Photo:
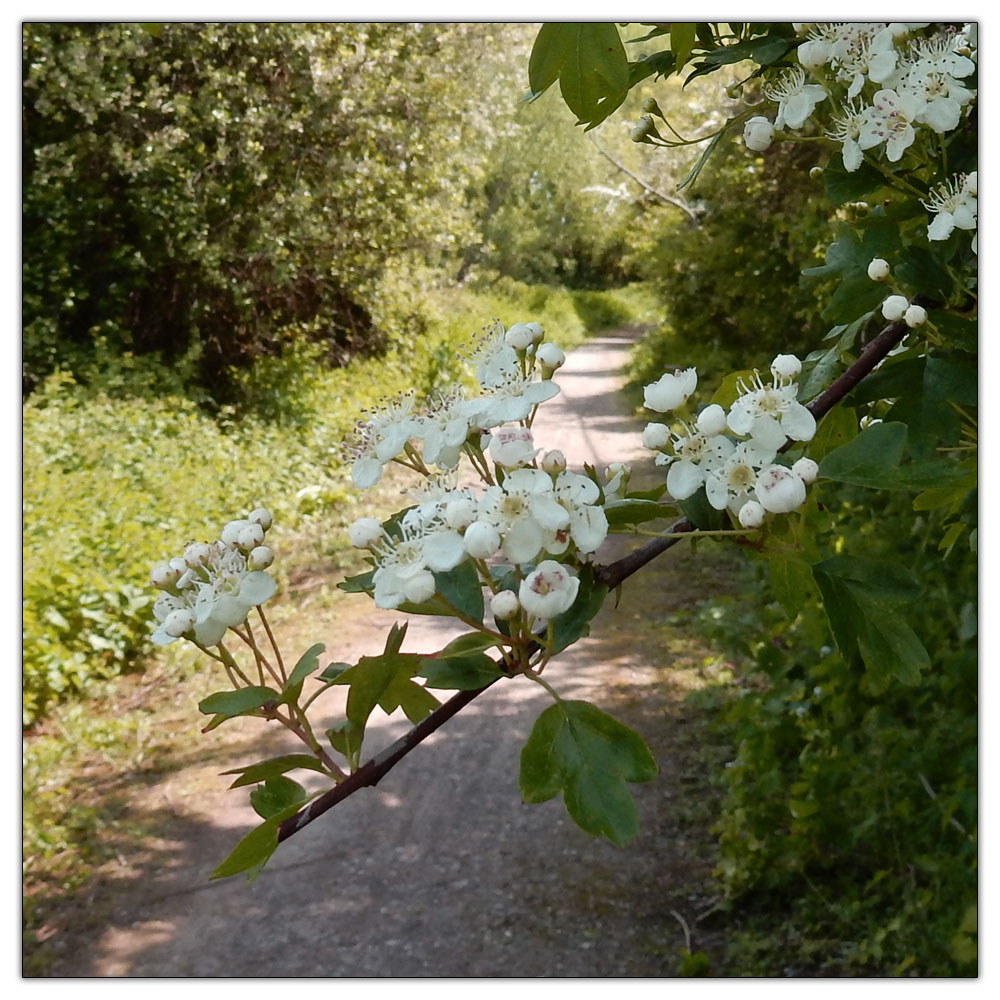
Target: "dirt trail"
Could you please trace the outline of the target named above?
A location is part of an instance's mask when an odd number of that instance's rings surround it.
[[[634,788],[641,815],[641,833],[625,850],[578,831],[558,799],[542,805],[524,806],[517,790],[518,751],[549,696],[527,681],[497,684],[402,761],[375,789],[363,789],[284,844],[252,887],[241,878],[208,882],[210,871],[256,821],[242,791],[228,792],[219,771],[263,757],[284,744],[249,724],[245,737],[214,752],[207,736],[192,753],[191,765],[146,789],[135,807],[156,818],[160,836],[130,874],[92,889],[96,922],[58,940],[52,976],[221,977],[532,977],[675,976],[679,950],[686,942],[677,914],[693,925],[708,871],[706,835],[679,805],[692,785],[692,749],[682,680],[665,669],[671,659],[657,625],[669,607],[691,598],[682,568],[690,557],[673,549],[647,574],[626,584],[620,608],[602,610],[591,635],[550,665],[545,675],[563,695],[591,699],[643,733],[660,765],[659,779]],[[575,352],[557,378],[563,392],[540,410],[535,444],[563,449],[573,466],[645,459],[638,432],[618,391],[631,336],[624,331],[593,339]],[[401,616],[375,611],[360,595],[320,636],[332,658],[349,659],[382,649],[387,625]],[[426,652],[441,647],[455,632],[426,617],[413,620],[404,648]],[[371,751],[401,735],[408,723],[397,717],[373,719]],[[606,556],[624,541],[612,538]]]

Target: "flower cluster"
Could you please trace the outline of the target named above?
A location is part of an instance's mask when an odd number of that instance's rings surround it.
[[[744,528],[758,527],[768,513],[787,513],[800,507],[806,498],[806,485],[816,479],[817,464],[804,457],[789,468],[776,462],[777,456],[788,440],[804,442],[812,439],[817,423],[808,409],[796,400],[801,363],[793,355],[778,355],[772,363],[768,382],[756,370],[751,377],[738,380],[739,396],[727,411],[716,402],[702,409],[692,425],[679,419],[670,425],[651,421],[643,432],[643,445],[657,452],[656,464],[668,466],[666,483],[669,494],[677,500],[687,499],[703,487],[709,503],[717,510],[729,510]],[[646,407],[665,413],[682,406],[697,387],[695,368],[667,375],[645,388]]]
[[[373,597],[378,607],[389,609],[430,600],[436,593],[435,573],[449,572],[467,560],[475,566],[483,586],[491,590],[491,609],[497,618],[510,619],[522,611],[534,627],[567,609],[576,597],[578,582],[569,567],[594,553],[608,534],[608,522],[601,504],[601,489],[593,479],[567,470],[562,452],[540,450],[535,444],[531,426],[536,406],[559,393],[551,375],[566,362],[562,350],[545,341],[538,323],[519,323],[506,329],[497,321],[489,326],[468,354],[478,388],[470,395],[459,390],[433,402],[425,412],[415,414],[411,398],[391,403],[361,425],[352,468],[355,486],[374,486],[386,462],[395,461],[425,475],[427,483],[418,503],[384,525],[372,518],[359,518],[350,529],[352,545],[369,550],[374,560]],[[464,453],[483,482],[480,489],[458,488],[446,477]],[[499,588],[488,564],[501,559],[515,568],[519,591]]]
[[[552,375],[565,361],[564,353],[553,343],[543,343],[543,331],[538,323],[518,323],[506,329],[496,320],[486,328],[469,356],[479,388],[471,397],[459,388],[434,399],[420,412],[416,412],[412,393],[387,403],[358,423],[354,443],[348,448],[354,485],[361,490],[376,485],[386,464],[394,460],[424,473],[431,465],[444,470],[455,469],[463,452],[481,452],[491,443],[487,431],[502,424],[527,420],[537,406],[558,393],[558,386],[551,381]]]
[[[263,541],[273,519],[265,508],[257,508],[245,518],[232,521],[225,526],[219,539],[211,543],[192,543],[179,555],[154,567],[149,575],[152,585],[161,591],[153,607],[156,627],[151,640],[158,645],[165,645],[181,637],[190,638],[202,647],[218,645],[227,630],[244,624],[252,608],[266,602],[275,592],[275,582],[266,569],[273,563],[274,553]]]
[[[971,80],[977,69],[977,25],[967,24],[960,32],[951,26],[930,33],[928,23],[851,22],[847,23],[798,23],[793,26],[804,39],[797,48],[798,62],[764,85],[763,96],[778,106],[773,122],[760,114],[746,121],[744,143],[756,152],[766,150],[780,131],[804,129],[820,107],[828,109],[820,126],[828,139],[840,144],[843,167],[852,174],[861,167],[866,153],[883,155],[888,163],[898,163],[923,132],[934,141],[959,127],[977,95]],[[945,239],[956,229],[977,229],[976,173],[949,178],[932,189],[923,203],[933,217],[926,235],[932,241]]]

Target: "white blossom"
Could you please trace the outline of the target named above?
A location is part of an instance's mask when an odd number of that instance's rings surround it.
[[[908,327],[913,328],[923,325],[926,322],[927,316],[925,309],[919,305],[911,304],[905,311],[902,318]]]
[[[377,543],[382,539],[383,531],[381,524],[377,519],[369,517],[364,517],[354,520],[349,529],[349,539],[352,546],[361,549],[368,549]]]
[[[695,368],[690,368],[674,373],[665,373],[659,380],[644,387],[644,403],[647,408],[659,412],[666,412],[681,406],[697,387],[697,373]]]
[[[744,441],[732,449],[720,465],[707,471],[705,478],[706,497],[713,508],[717,510],[729,509],[735,513],[749,500],[754,498],[753,493],[756,486],[758,472],[773,461],[775,451],[762,449],[759,444],[752,441]]]
[[[813,112],[817,104],[826,99],[827,95],[823,87],[815,84],[807,84],[804,70],[799,65],[788,69],[775,81],[765,86],[763,92],[765,97],[778,103],[778,110],[774,123],[774,128],[779,130],[787,127],[797,129],[801,127]]]
[[[575,600],[579,589],[579,579],[571,574],[568,568],[553,560],[545,560],[521,582],[518,595],[520,603],[527,613],[539,619],[550,619],[569,609]]]
[[[775,450],[783,444],[786,437],[798,441],[808,441],[813,437],[816,427],[815,419],[809,410],[797,401],[798,386],[775,373],[769,386],[761,380],[759,373],[755,372],[748,383],[742,379],[737,382],[741,395],[731,406],[728,418],[729,427],[736,434],[753,436],[763,447]]]
[[[738,520],[743,527],[752,529],[758,527],[762,524],[766,514],[764,507],[759,502],[752,500],[748,500],[740,509],[738,513]]]
[[[922,203],[927,210],[933,213],[934,217],[927,230],[928,241],[937,241],[947,239],[956,228],[966,230],[976,230],[978,222],[978,175],[976,171],[969,174],[955,176],[936,186],[929,192],[927,200]]]

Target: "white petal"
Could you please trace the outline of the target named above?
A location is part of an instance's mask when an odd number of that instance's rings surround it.
[[[447,572],[459,564],[466,555],[461,535],[454,531],[441,531],[430,536],[424,541],[423,550],[425,561],[429,569],[439,572]]]
[[[810,441],[814,435],[816,430],[816,421],[811,412],[803,405],[797,402],[792,402],[782,416],[780,423],[782,431],[791,439],[797,441]]]
[[[240,593],[240,599],[252,605],[261,605],[276,593],[276,585],[274,580],[268,573],[261,571],[247,573],[241,582]]]
[[[666,483],[669,494],[678,501],[686,499],[695,493],[705,480],[705,476],[701,469],[690,461],[684,460],[672,463],[668,472]]]

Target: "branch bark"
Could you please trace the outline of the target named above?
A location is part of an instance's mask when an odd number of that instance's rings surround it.
[[[492,681],[482,688],[458,692],[399,739],[363,765],[353,774],[281,824],[278,829],[278,843],[286,840],[341,801],[362,788],[375,785],[404,757],[429,736],[496,682]],[[864,349],[856,361],[807,407],[817,419],[821,418],[882,361],[907,333],[908,327],[901,321],[885,327]],[[615,562],[596,567],[598,580],[611,590],[681,540],[684,534],[696,529],[687,519],[682,518],[671,526],[663,537],[653,539]]]

